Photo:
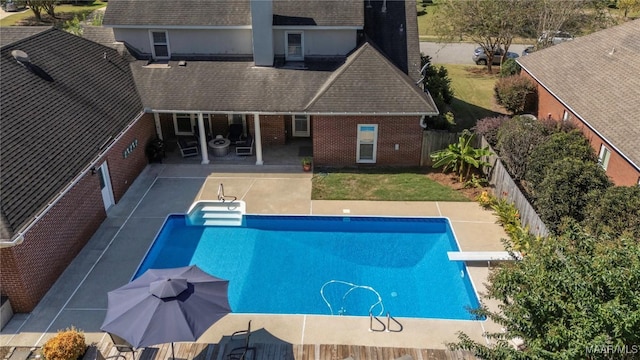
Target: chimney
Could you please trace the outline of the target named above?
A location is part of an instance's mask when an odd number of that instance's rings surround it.
[[[273,40],[273,31],[272,27],[273,21],[273,13],[272,0],[250,0],[252,25],[253,54],[255,66],[273,66],[274,57]]]

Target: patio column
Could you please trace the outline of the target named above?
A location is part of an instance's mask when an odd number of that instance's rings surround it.
[[[157,135],[160,140],[163,140],[163,136],[161,126],[159,115],[160,114],[155,112],[153,113],[154,117],[154,121],[155,123],[156,133]]]
[[[203,114],[199,111],[197,120],[199,132],[199,141],[201,149],[202,159],[201,164],[209,164],[210,162],[208,157],[208,153],[205,128],[203,117]]]
[[[256,165],[263,165],[262,153],[261,136],[260,122],[259,115],[260,114],[256,113],[254,115],[254,125],[256,153]]]

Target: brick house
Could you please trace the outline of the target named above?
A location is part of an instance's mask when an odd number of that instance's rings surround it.
[[[226,136],[232,123],[241,128],[243,134],[254,139],[256,164],[263,164],[262,147],[282,145],[296,138],[312,139],[314,164],[318,165],[339,166],[373,165],[418,166],[420,161],[422,120],[439,113],[432,99],[416,83],[419,77],[420,63],[415,4],[410,1],[342,0],[338,1],[248,0],[215,1],[215,7],[203,1],[115,0],[109,2],[103,21],[104,26],[112,28],[115,39],[124,43],[136,60],[130,65],[146,112],[153,114],[158,135],[166,141],[181,136],[197,136],[199,141],[198,155],[203,164],[209,164],[207,142],[217,135]]]
[[[1,294],[9,298],[14,312],[30,312],[106,218],[106,210],[119,200],[147,163],[144,149],[149,140],[156,137],[152,116],[144,113],[127,60],[123,59],[115,50],[53,28],[37,32],[26,32],[19,28],[8,27],[2,30],[3,38],[13,39],[9,43],[3,41],[0,51],[2,76],[1,91],[0,156],[3,165],[0,174],[0,266]]]
[[[545,49],[517,59],[523,70],[522,74],[533,80],[537,86],[537,112],[539,118],[547,117],[563,121],[572,121],[582,130],[599,156],[600,164],[614,183],[620,186],[640,185],[640,20],[635,20],[560,44]]]

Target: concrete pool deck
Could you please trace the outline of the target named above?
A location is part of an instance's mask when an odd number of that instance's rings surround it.
[[[500,240],[506,237],[502,227],[496,224],[496,217],[473,202],[327,201],[311,200],[311,185],[314,174],[301,172],[299,166],[262,166],[178,165],[152,164],[146,168],[118,204],[109,210],[107,219],[31,314],[16,314],[0,334],[0,346],[40,346],[60,329],[74,326],[84,331],[88,342],[103,342],[106,336],[99,329],[106,312],[107,292],[128,282],[168,214],[185,212],[195,200],[216,200],[219,183],[224,183],[225,194],[235,196],[247,203],[247,213],[265,214],[372,215],[407,216],[444,216],[449,218],[463,251],[487,251],[504,250]],[[248,320],[252,319],[252,329],[264,328],[274,335],[293,344],[336,344],[444,349],[446,342],[456,341],[456,332],[462,331],[478,341],[484,341],[482,335],[485,330],[499,330],[499,326],[488,321],[441,320],[399,318],[404,328],[402,332],[369,332],[369,318],[328,316],[248,314],[230,314],[212,326],[197,342],[218,343],[222,337],[246,326]],[[477,291],[483,293],[489,270],[485,262],[476,266],[468,266],[469,275]]]

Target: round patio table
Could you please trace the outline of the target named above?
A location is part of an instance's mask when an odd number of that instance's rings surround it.
[[[208,146],[212,149],[213,153],[213,155],[219,157],[226,156],[228,153],[230,144],[230,140],[229,140],[225,138],[221,136],[223,135],[218,135],[215,139],[211,140],[208,142]]]

